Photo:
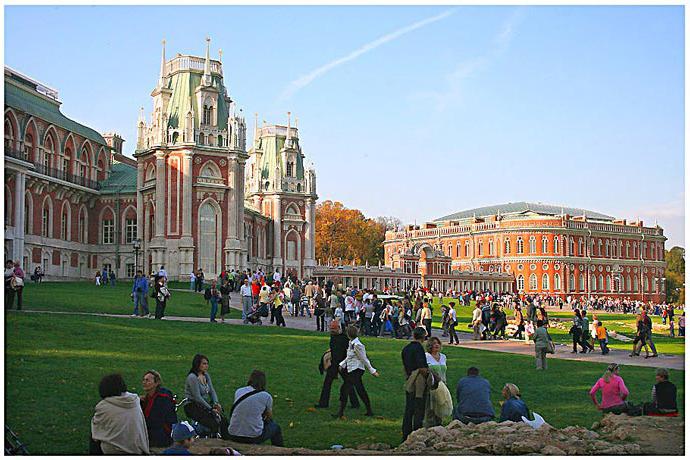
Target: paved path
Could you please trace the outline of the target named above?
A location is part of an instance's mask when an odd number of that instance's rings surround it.
[[[605,364],[615,362],[619,364],[646,367],[665,367],[671,369],[684,370],[685,355],[666,355],[662,354],[655,358],[645,359],[641,357],[629,358],[629,351],[611,349],[609,355],[603,356],[599,351],[585,354],[580,353],[572,354],[570,345],[557,345],[556,354],[548,355],[548,359],[559,359],[594,362]],[[534,356],[534,348],[532,344],[527,344],[523,341],[513,340],[501,340],[479,341],[472,340],[472,334],[458,331],[460,345],[452,345],[464,348],[528,355]],[[303,330],[314,331],[316,327],[314,318],[302,317],[293,317],[288,314],[284,316],[288,328]],[[145,321],[141,318],[134,318],[126,314],[115,314],[80,312],[63,312],[39,310],[20,310],[24,313],[38,313],[79,315],[122,318]],[[209,322],[207,317],[192,317],[166,316],[163,320],[172,321],[197,322]],[[440,329],[433,329],[432,335],[441,338],[445,347],[449,347]],[[226,319],[224,324],[243,325],[242,319]],[[241,311],[241,307],[237,300],[238,296],[233,296],[231,307]],[[389,338],[367,337],[367,340],[391,340]],[[272,327],[266,318],[263,323],[264,327]],[[262,327],[254,325],[248,325],[248,327]],[[218,325],[223,326],[219,321]]]

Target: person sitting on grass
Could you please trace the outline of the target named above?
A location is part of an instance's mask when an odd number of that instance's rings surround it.
[[[669,381],[669,371],[663,367],[656,370],[656,383],[652,388],[652,402],[644,403],[643,410],[645,415],[666,415],[678,413],[677,400],[677,389],[675,385]]]
[[[619,374],[619,364],[612,363],[608,366],[606,371],[602,377],[598,379],[594,386],[590,389],[590,396],[595,406],[605,414],[609,413],[620,414],[629,412],[630,405],[625,401],[629,392],[623,380]],[[597,402],[596,394],[600,390],[602,395],[601,402]]]
[[[192,455],[189,449],[193,442],[196,433],[192,426],[186,421],[182,421],[182,422],[175,424],[172,429],[172,440],[174,441],[174,445],[162,452],[162,455]]]
[[[94,415],[91,421],[91,433],[90,454],[120,455],[124,454],[133,455],[149,454],[149,442],[145,418],[140,406],[140,401],[138,396],[127,391],[126,383],[120,374],[111,374],[103,377],[99,384],[99,393],[102,399],[96,406]]]
[[[211,435],[219,433],[223,439],[227,439],[227,421],[222,412],[222,408],[220,404],[209,374],[208,375],[209,362],[207,357],[200,354],[194,355],[192,366],[187,376],[185,384],[185,399],[187,400],[184,406],[184,411],[188,418],[197,422],[209,430]]]
[[[514,384],[510,383],[506,383],[502,390],[502,395],[505,400],[502,405],[499,423],[508,420],[516,422],[522,422],[522,417],[529,418],[529,411],[527,406],[521,398],[520,389]]]
[[[237,442],[248,444],[260,444],[269,439],[274,446],[283,446],[283,440],[281,428],[272,418],[272,412],[273,400],[271,394],[266,389],[266,374],[259,370],[253,370],[246,385],[235,392],[234,402],[231,410],[228,430],[230,439]]]
[[[453,418],[466,424],[473,423],[477,424],[493,420],[495,413],[490,398],[491,387],[489,382],[485,379],[479,376],[479,370],[475,367],[470,367],[467,371],[467,377],[462,378],[458,383],[456,392],[457,398],[457,404],[454,410]]]
[[[145,393],[141,400],[141,407],[145,417],[149,440],[150,447],[168,447],[171,443],[171,434],[173,425],[177,423],[176,411],[174,397],[171,391],[161,386],[162,383],[160,374],[154,370],[147,370],[143,376],[142,381],[142,387]]]

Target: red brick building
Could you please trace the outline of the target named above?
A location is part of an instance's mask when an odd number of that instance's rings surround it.
[[[12,69],[5,68],[4,158],[5,170],[5,257],[20,261],[28,272],[40,264],[49,277],[90,278],[102,266],[116,271],[118,277],[132,277],[136,268],[152,270],[164,265],[171,279],[187,279],[191,270],[201,267],[208,276],[218,275],[222,269],[260,268],[308,276],[314,268],[314,226],[316,194],[316,172],[305,167],[297,126],[279,125],[256,127],[250,149],[246,148],[246,122],[224,86],[222,62],[210,58],[210,40],[204,57],[178,55],[167,61],[163,47],[160,73],[152,95],[153,109],[148,123],[141,112],[134,160],[122,154],[123,139],[116,134],[102,134],[63,115],[57,91]]]
[[[451,270],[509,273],[513,276],[515,291],[528,294],[540,293],[560,296],[601,295],[660,301],[665,298],[665,280],[664,243],[666,239],[660,226],[645,227],[641,221],[631,222],[591,211],[532,203],[519,202],[473,209],[446,216],[420,226],[410,225],[400,231],[387,231],[384,245],[386,266],[431,275],[444,265],[426,263],[427,255],[441,253],[451,259]]]

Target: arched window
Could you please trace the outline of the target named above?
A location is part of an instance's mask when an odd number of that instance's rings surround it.
[[[561,290],[561,286],[560,275],[557,273],[555,273],[554,276],[554,291],[559,291]]]
[[[626,292],[630,292],[631,290],[631,281],[630,276],[626,276],[625,279],[625,288]]]
[[[575,276],[574,274],[570,274],[569,279],[569,284],[568,288],[573,291],[577,291],[577,287],[575,281]]]
[[[114,244],[114,221],[112,218],[102,219],[102,244]]]
[[[286,167],[286,176],[288,177],[292,177],[293,175],[293,163],[289,161],[288,160]]]
[[[605,256],[608,257],[610,256],[610,247],[609,240],[606,240],[605,245]]]
[[[654,260],[656,259],[656,246],[653,242],[650,246],[651,246],[651,259]]]
[[[70,241],[71,237],[70,225],[71,217],[70,207],[68,202],[64,202],[61,213],[61,238],[66,241]]]
[[[618,257],[622,257],[623,255],[623,244],[622,240],[619,240],[618,243]]]
[[[585,289],[585,278],[583,274],[580,274],[579,279],[579,291],[583,292]]]
[[[628,241],[626,241],[626,246],[625,257],[628,258],[630,257],[630,242]]]
[[[517,279],[517,287],[518,291],[523,291],[524,289],[524,276],[521,274],[520,274]]]
[[[598,239],[597,251],[597,255],[600,256],[604,255],[602,251],[603,243],[601,239]]]
[[[82,208],[79,213],[78,224],[78,241],[81,243],[87,243],[86,228],[87,230],[86,219],[86,212],[84,208]]]
[[[198,142],[200,145],[204,145],[204,135],[201,133],[200,132],[198,139],[199,139]]]
[[[25,229],[24,228],[25,234],[33,234],[33,223],[34,219],[33,210],[33,199],[31,194],[29,191],[25,191],[25,217],[24,221]]]
[[[600,291],[604,290],[604,278],[602,274],[599,275],[598,283],[598,287]]]
[[[172,133],[172,144],[177,144],[179,137],[179,133],[176,131]]]
[[[52,135],[48,135],[45,141],[42,163],[46,168],[50,168],[52,163],[52,159],[55,151],[54,146]]]
[[[42,216],[42,233],[41,233],[43,237],[52,237],[52,203],[49,198],[46,198],[43,203]]]
[[[559,254],[560,252],[559,242],[559,238],[558,236],[554,236],[553,249],[554,254]]]
[[[470,245],[469,240],[466,240],[465,242],[464,255],[465,257],[469,257],[469,252]]]
[[[218,232],[218,220],[215,207],[209,202],[205,202],[199,209],[199,249],[200,265],[204,272],[213,274],[217,274]]]
[[[582,238],[579,238],[578,241],[578,255],[580,256],[584,256],[584,242]]]
[[[535,236],[531,236],[529,240],[529,250],[531,254],[537,253],[536,252],[536,240]]]
[[[611,291],[611,279],[610,275],[607,275],[606,280],[606,289],[607,291]]]
[[[212,123],[212,113],[213,109],[212,107],[208,105],[204,105],[203,108],[202,120],[202,124],[207,125],[213,124]]]
[[[524,245],[522,237],[517,237],[517,253],[519,254],[523,254],[524,252]]]
[[[489,242],[489,255],[493,256],[494,254],[494,241],[493,239],[489,239],[488,244]]]
[[[537,278],[536,274],[532,273],[529,278],[529,287],[530,291],[535,291],[538,289]]]
[[[64,151],[64,155],[62,158],[62,166],[61,164],[62,169],[65,174],[71,174],[71,170],[70,166],[71,162],[71,154],[72,154],[71,150],[68,146]]]
[[[633,277],[633,292],[638,292],[639,290],[639,281],[637,276],[635,274]]]
[[[544,273],[542,276],[542,290],[544,291],[548,291],[549,289],[549,278],[548,274]]]
[[[574,256],[575,255],[575,251],[574,238],[572,237],[570,237],[569,246],[569,254],[570,256]]]
[[[506,237],[505,241],[505,245],[504,250],[505,254],[510,254],[511,250],[511,246],[510,239]]]
[[[460,258],[461,247],[460,242],[457,242],[456,247],[456,257]]]
[[[597,289],[596,275],[592,274],[590,278],[590,291],[596,291]]]
[[[477,249],[478,256],[482,256],[483,254],[483,242],[484,241],[480,240],[478,242],[478,251]]]
[[[544,254],[548,253],[548,238],[545,236],[543,236],[542,239],[542,253]]]
[[[33,161],[34,157],[33,155],[34,149],[33,142],[33,138],[32,134],[27,134],[25,135],[24,146],[24,155],[27,161]]]
[[[217,143],[218,147],[223,147],[223,137],[219,135],[217,139]]]
[[[644,291],[650,292],[648,279],[645,275],[643,278],[643,283]]]
[[[5,151],[14,150],[14,143],[15,135],[11,121],[7,118],[5,118],[4,125],[4,132],[5,130],[4,140]]]

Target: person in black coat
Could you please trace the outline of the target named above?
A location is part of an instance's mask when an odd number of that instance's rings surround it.
[[[146,394],[140,398],[141,407],[145,417],[150,447],[169,447],[172,443],[171,433],[172,429],[172,425],[178,422],[176,414],[174,396],[169,390],[162,387],[160,374],[154,370],[149,370],[143,375],[142,386]]]
[[[339,363],[345,360],[349,343],[349,339],[342,329],[339,324],[334,323],[330,330],[331,334],[330,338],[331,364],[329,368],[325,370],[326,374],[321,393],[319,403],[314,406],[317,408],[327,408],[329,405],[331,389],[333,382],[341,371],[339,367]],[[352,408],[358,408],[359,404],[354,387],[351,387],[349,396],[350,402]]]

